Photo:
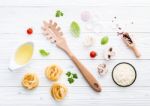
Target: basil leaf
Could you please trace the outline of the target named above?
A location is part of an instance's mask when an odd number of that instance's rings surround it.
[[[79,37],[80,35],[80,27],[77,22],[73,21],[70,26],[70,28],[71,32],[74,37]]]
[[[40,49],[39,51],[42,56],[48,56],[49,54],[50,53],[44,50],[45,49]]]
[[[104,45],[108,43],[109,41],[109,40],[108,36],[104,36],[101,40],[101,45]]]
[[[59,10],[57,10],[55,16],[58,17],[65,15],[62,13],[64,12],[62,12]]]

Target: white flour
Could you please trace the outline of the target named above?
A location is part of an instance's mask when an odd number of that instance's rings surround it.
[[[119,85],[126,86],[132,84],[135,79],[136,75],[134,74],[136,74],[134,68],[128,64],[121,64],[117,66],[116,67],[114,70],[113,75],[115,82],[119,84]]]

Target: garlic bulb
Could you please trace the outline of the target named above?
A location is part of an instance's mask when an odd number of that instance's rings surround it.
[[[94,37],[89,35],[85,37],[83,42],[84,46],[88,47],[93,45],[95,40],[94,41]]]

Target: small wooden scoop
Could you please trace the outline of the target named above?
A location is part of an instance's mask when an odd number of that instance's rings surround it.
[[[44,26],[42,28],[47,39],[52,41],[53,38],[53,40],[56,44],[56,46],[63,50],[64,51],[65,51],[75,64],[78,68],[86,80],[89,84],[95,91],[99,92],[101,91],[101,87],[98,82],[95,78],[90,72],[76,57],[70,50],[64,37],[63,36],[63,32],[62,34],[61,29],[57,24],[57,23],[52,21],[51,19],[49,22],[44,21]]]
[[[125,43],[128,47],[132,49],[136,57],[139,58],[141,57],[141,53],[139,51],[136,47],[135,42],[134,43],[132,39],[127,32],[123,32],[122,34],[122,38]]]

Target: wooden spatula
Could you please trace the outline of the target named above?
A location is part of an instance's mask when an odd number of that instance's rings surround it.
[[[96,91],[99,92],[101,91],[101,87],[98,82],[95,78],[89,71],[76,57],[70,50],[68,47],[67,43],[64,37],[62,35],[64,34],[60,31],[61,29],[58,25],[57,27],[57,23],[52,21],[51,19],[49,22],[44,21],[43,24],[44,22],[44,26],[41,28],[44,30],[44,34],[47,38],[48,40],[52,40],[52,42],[55,42],[57,46],[58,47],[66,52],[78,68],[91,87]]]

